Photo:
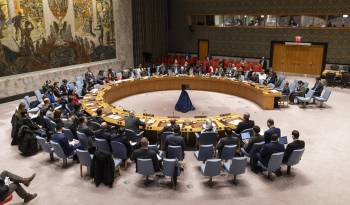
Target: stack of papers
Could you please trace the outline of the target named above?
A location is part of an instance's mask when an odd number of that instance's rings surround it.
[[[115,120],[118,120],[122,118],[121,116],[112,114],[113,115],[109,115],[108,117]]]
[[[236,126],[242,121],[239,119],[235,119],[235,120],[228,122],[231,124]]]

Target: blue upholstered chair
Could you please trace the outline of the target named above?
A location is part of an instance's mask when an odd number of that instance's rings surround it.
[[[314,97],[314,100],[320,102],[320,107],[322,107],[324,103],[328,101],[331,94],[331,90],[329,89],[325,89],[323,93],[320,97]]]
[[[272,154],[268,163],[268,165],[267,167],[263,165],[259,160],[258,162],[258,166],[262,168],[263,170],[268,172],[268,178],[271,179],[271,173],[276,171],[276,170],[280,169],[282,162],[284,154],[284,152],[278,152],[280,153],[276,153]]]
[[[153,165],[152,159],[137,159],[137,168],[136,172],[142,175],[147,178],[146,179],[145,182],[148,182],[149,180],[149,176],[153,175],[155,172]]]
[[[96,144],[96,148],[99,152],[100,151],[108,153],[111,153],[109,145],[106,139],[101,139],[97,138],[95,140]]]
[[[68,156],[67,157],[63,150],[60,144],[52,141],[50,143],[53,148],[54,152],[55,153],[57,157],[61,158],[63,161],[63,166],[64,168],[67,164],[67,160],[69,159],[73,159],[73,152],[72,155]]]
[[[63,128],[63,132],[66,137],[67,137],[69,141],[73,141],[74,137],[74,136],[71,130],[66,128]]]
[[[199,150],[194,152],[194,154],[196,158],[198,161],[202,161],[204,162],[209,159],[213,158],[214,154],[214,148],[212,144],[210,145],[200,145]]]
[[[115,141],[111,141],[111,143],[112,153],[113,157],[120,159],[124,161],[124,168],[126,168],[128,163],[127,149],[125,145],[122,143]]]
[[[77,132],[77,136],[79,141],[81,145],[81,148],[84,150],[88,150],[89,146],[89,140],[87,136],[85,134],[78,131]]]
[[[287,174],[290,174],[291,170],[291,166],[293,166],[299,163],[301,159],[304,152],[304,149],[299,149],[297,150],[293,150],[293,151],[288,160],[285,164],[287,165]]]
[[[297,99],[297,101],[302,103],[304,108],[305,106],[306,108],[306,103],[310,103],[313,98],[315,91],[310,89],[306,94],[305,97],[298,96]]]
[[[176,160],[182,161],[184,159],[182,147],[180,146],[168,146],[166,152],[166,158],[171,159],[178,159]]]
[[[202,164],[201,167],[202,174],[205,176],[209,176],[209,183],[211,186],[212,182],[212,177],[220,175],[221,165],[221,159],[208,159],[205,164]]]
[[[90,175],[90,170],[91,172],[90,167],[91,169],[92,158],[88,151],[84,150],[76,149],[78,150],[76,150],[80,165],[80,171],[81,177],[83,176],[82,171],[82,167],[85,166],[87,167],[87,174]]]
[[[235,145],[225,145],[222,150],[221,153],[220,159],[223,160],[230,160],[230,159],[234,158],[237,146]]]
[[[225,163],[224,164],[224,168],[228,173],[233,175],[234,177],[233,181],[235,185],[236,184],[237,184],[236,180],[238,175],[245,173],[246,168],[247,164],[247,158],[245,157],[236,157],[232,159],[232,160]]]
[[[171,178],[171,179],[172,184],[175,188],[177,184],[177,177],[180,176],[181,173],[179,168],[180,167],[176,166],[178,162],[177,163],[177,159],[169,159],[165,158],[164,160],[163,158],[163,167],[162,171],[165,177],[166,176],[167,176]]]
[[[53,160],[54,159],[53,154],[54,151],[50,144],[46,141],[46,139],[39,136],[36,136],[37,142],[43,151],[49,154],[50,156],[50,160]]]

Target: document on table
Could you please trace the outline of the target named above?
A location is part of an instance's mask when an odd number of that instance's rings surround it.
[[[242,121],[240,119],[236,119],[231,121],[228,123],[235,125],[236,126]]]

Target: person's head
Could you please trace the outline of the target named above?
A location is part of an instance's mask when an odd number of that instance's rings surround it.
[[[232,135],[233,132],[231,128],[227,127],[225,127],[225,134],[228,136]]]
[[[170,123],[172,126],[176,125],[176,119],[172,119],[171,118]]]
[[[20,102],[19,106],[18,107],[18,111],[21,112],[25,110],[26,110],[26,106],[24,102]]]
[[[299,134],[300,136],[299,131],[295,130],[294,131],[293,129],[292,134],[293,140],[295,140],[299,139]]]
[[[284,86],[285,88],[289,87],[289,82],[286,82]]]
[[[130,111],[129,116],[130,117],[135,117],[135,112],[134,111]]]
[[[213,128],[212,121],[208,119],[205,124],[205,129],[208,130],[212,130]]]
[[[50,105],[50,101],[49,98],[45,98],[44,100],[44,104],[48,105],[49,103]]]
[[[179,125],[175,125],[173,128],[174,133],[180,135],[181,135],[181,130]]]
[[[61,110],[55,110],[54,113],[54,119],[60,119],[61,117]]]
[[[274,120],[272,119],[268,119],[267,121],[267,125],[269,128],[274,126]]]
[[[79,120],[79,124],[81,125],[85,123],[86,122],[86,118],[84,117],[80,117]]]
[[[101,128],[106,129],[108,126],[109,125],[105,122],[102,122],[101,124]]]
[[[298,81],[298,85],[303,85],[303,81]]]
[[[63,79],[62,82],[63,84],[67,84],[69,82],[65,79]]]
[[[147,138],[145,137],[143,137],[140,142],[141,146],[141,148],[146,149],[148,149],[149,142]]]
[[[254,135],[258,135],[259,134],[261,130],[260,127],[255,125],[253,128],[253,131]]]
[[[278,134],[275,133],[271,135],[271,141],[273,142],[277,142],[278,138]]]
[[[63,130],[63,125],[59,124],[56,126],[56,132],[62,132]]]
[[[243,114],[243,117],[244,121],[249,121],[250,117],[250,114],[246,112],[246,113]]]
[[[101,108],[98,108],[96,111],[97,116],[101,116],[103,112]]]

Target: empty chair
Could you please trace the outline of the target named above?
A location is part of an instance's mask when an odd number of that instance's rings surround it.
[[[280,169],[282,162],[284,154],[284,152],[278,152],[280,153],[276,153],[272,154],[268,163],[268,165],[266,168],[259,160],[258,162],[258,166],[262,168],[264,170],[268,172],[268,178],[271,179],[271,173],[276,171],[276,170]]]
[[[142,159],[138,158],[137,161],[137,168],[136,172],[146,177],[146,183],[149,179],[149,176],[154,174],[155,172],[153,165],[152,159]]]
[[[246,152],[247,151],[243,148],[241,148],[241,152],[246,156],[249,157],[253,156],[251,155],[262,148],[262,147],[265,143],[263,140],[262,142],[254,143],[250,151],[248,152],[250,153]]]
[[[208,159],[205,164],[202,164],[201,167],[202,174],[205,176],[209,176],[210,177],[209,182],[211,185],[212,181],[212,177],[220,175],[221,159]]]
[[[160,137],[160,143],[161,141],[160,145],[160,149],[163,151],[165,151],[164,148],[165,150],[165,145],[166,137],[175,133],[171,132],[163,132]]]
[[[77,156],[79,160],[80,166],[80,171],[81,177],[83,176],[82,171],[82,167],[85,166],[87,167],[87,174],[90,175],[90,170],[91,172],[90,167],[91,169],[92,158],[89,152],[85,150],[83,150],[77,149],[76,152],[77,152]]]
[[[50,155],[50,160],[51,160],[55,159],[53,158],[53,154],[54,150],[53,149],[50,145],[46,140],[46,139],[39,136],[36,136],[37,141],[40,146],[42,150]]]
[[[177,166],[177,162],[178,163],[176,159],[169,159],[165,158],[164,160],[163,158],[163,167],[162,171],[165,177],[166,176],[171,177],[171,181],[173,186],[176,187],[177,183],[177,177],[180,176],[180,172],[181,174],[179,167]]]
[[[233,161],[230,161],[224,164],[224,168],[228,173],[233,175],[234,177],[233,181],[236,185],[236,181],[237,175],[245,173],[247,162],[247,158],[245,157],[236,157],[231,160]]]
[[[84,80],[84,77],[82,76],[76,76],[76,81],[82,82],[83,84]]]
[[[221,153],[220,159],[223,160],[228,160],[234,158],[237,146],[235,145],[225,145],[222,150]]]
[[[287,82],[287,80],[283,80],[280,85],[276,88],[275,89],[279,91],[282,91],[284,87]]]
[[[78,131],[77,132],[77,136],[79,141],[81,145],[81,147],[83,150],[87,150],[89,147],[89,140],[87,136],[85,134]]]
[[[42,102],[43,98],[42,100],[43,96],[43,94],[39,91],[41,90],[35,90],[34,93],[36,97],[38,102]]]
[[[320,107],[324,106],[323,105],[323,103],[327,102],[331,94],[331,90],[329,89],[325,89],[322,95],[323,96],[318,97],[314,97],[314,100],[320,102]]]
[[[46,128],[47,134],[50,136],[54,134],[56,130],[56,126],[57,126],[55,122],[52,121],[52,120],[45,116],[43,116],[44,124],[44,128]]]
[[[66,156],[66,155],[63,150],[60,144],[59,144],[55,142],[51,141],[50,143],[53,148],[54,152],[55,153],[57,157],[61,158],[63,161],[63,167],[67,165],[67,159],[73,159],[73,154],[69,156]]]
[[[26,105],[27,103],[29,108],[30,108],[31,100],[29,96],[25,96],[24,99],[26,101]]]
[[[66,137],[67,137],[69,141],[73,141],[74,137],[74,136],[71,130],[66,128],[63,128],[63,132]]]
[[[98,151],[102,151],[107,153],[111,153],[109,145],[106,139],[102,139],[96,138],[95,140],[96,144],[96,148]]]
[[[209,159],[211,159],[214,155],[214,149],[213,145],[200,145],[199,150],[194,152],[194,154],[195,156],[198,161],[202,161],[204,162]]]
[[[288,160],[285,164],[287,165],[287,174],[290,174],[291,168],[291,166],[293,166],[299,163],[301,159],[304,152],[304,149],[299,149],[297,150],[293,150],[293,151]]]
[[[201,134],[196,133],[196,136],[198,141],[198,145],[216,145],[218,138],[218,133],[216,132],[205,132],[203,133],[199,133]]]
[[[315,91],[310,89],[306,94],[305,97],[298,96],[297,99],[299,103],[300,101],[303,105],[303,107],[306,107],[306,103],[310,103],[313,98]]]
[[[125,129],[126,136],[127,136],[130,141],[137,141],[141,139],[142,137],[144,132],[142,130],[140,133],[136,133],[136,132],[130,129]]]
[[[176,159],[180,161],[182,161],[184,159],[182,147],[180,146],[170,146],[170,144],[167,148],[166,153],[166,158],[171,159]]]

